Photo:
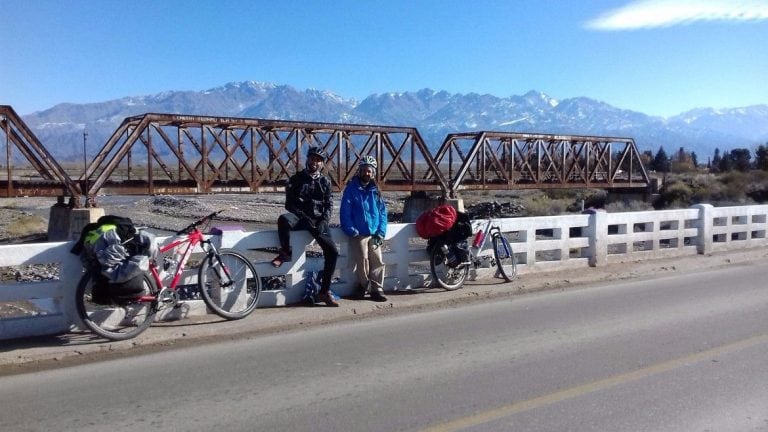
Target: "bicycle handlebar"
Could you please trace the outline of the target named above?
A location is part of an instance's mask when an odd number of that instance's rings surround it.
[[[221,209],[214,212],[192,223],[183,229],[176,232],[176,235],[180,235],[190,233],[199,226],[213,219],[219,214],[223,213],[227,209]]]

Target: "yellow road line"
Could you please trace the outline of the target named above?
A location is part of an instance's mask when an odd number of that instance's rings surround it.
[[[456,431],[494,421],[512,415],[577,397],[666,372],[687,365],[768,342],[768,334],[762,334],[743,340],[704,351],[684,357],[667,361],[626,373],[613,376],[535,398],[506,405],[447,422],[421,429],[422,432],[445,432]]]

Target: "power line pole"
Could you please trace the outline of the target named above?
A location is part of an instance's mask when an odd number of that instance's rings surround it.
[[[87,138],[88,134],[86,130],[84,130],[83,135],[83,160],[84,164],[83,177],[83,185],[84,203],[84,207],[88,207],[89,203],[88,194],[88,187],[87,164],[87,152],[86,148]]]

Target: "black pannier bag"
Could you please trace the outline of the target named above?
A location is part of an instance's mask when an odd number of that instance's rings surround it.
[[[96,303],[107,304],[113,301],[119,302],[134,298],[144,291],[144,276],[149,268],[149,257],[157,253],[153,235],[143,231],[137,231],[131,220],[120,216],[108,215],[99,218],[97,222],[86,225],[78,241],[73,247],[71,252],[79,255],[85,268],[93,274],[98,275],[94,280],[93,299]]]
[[[140,295],[144,293],[145,288],[144,283],[144,274],[143,272],[124,281],[120,282],[110,282],[109,278],[100,273],[94,273],[92,293],[92,301],[97,304],[107,305],[114,303],[123,303],[135,299]]]
[[[430,255],[434,247],[438,247],[443,244],[448,246],[453,254],[458,258],[458,262],[466,262],[469,256],[469,252],[466,248],[466,239],[473,235],[472,230],[471,219],[467,213],[457,212],[457,219],[451,228],[439,236],[429,239],[427,249]]]
[[[454,242],[460,242],[465,240],[473,234],[472,231],[471,219],[467,213],[457,212],[457,219],[455,223],[449,231],[449,234]]]

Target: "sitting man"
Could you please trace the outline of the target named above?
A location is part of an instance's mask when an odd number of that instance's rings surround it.
[[[323,250],[324,260],[323,275],[318,299],[330,306],[335,307],[339,306],[330,292],[330,286],[339,252],[331,236],[329,225],[333,206],[330,180],[321,172],[327,156],[320,147],[309,147],[307,154],[307,160],[305,169],[291,176],[286,187],[286,195],[285,208],[289,211],[278,218],[278,233],[280,244],[279,254],[271,263],[276,267],[281,266],[283,262],[291,260],[292,253],[290,245],[290,230],[308,230]]]

